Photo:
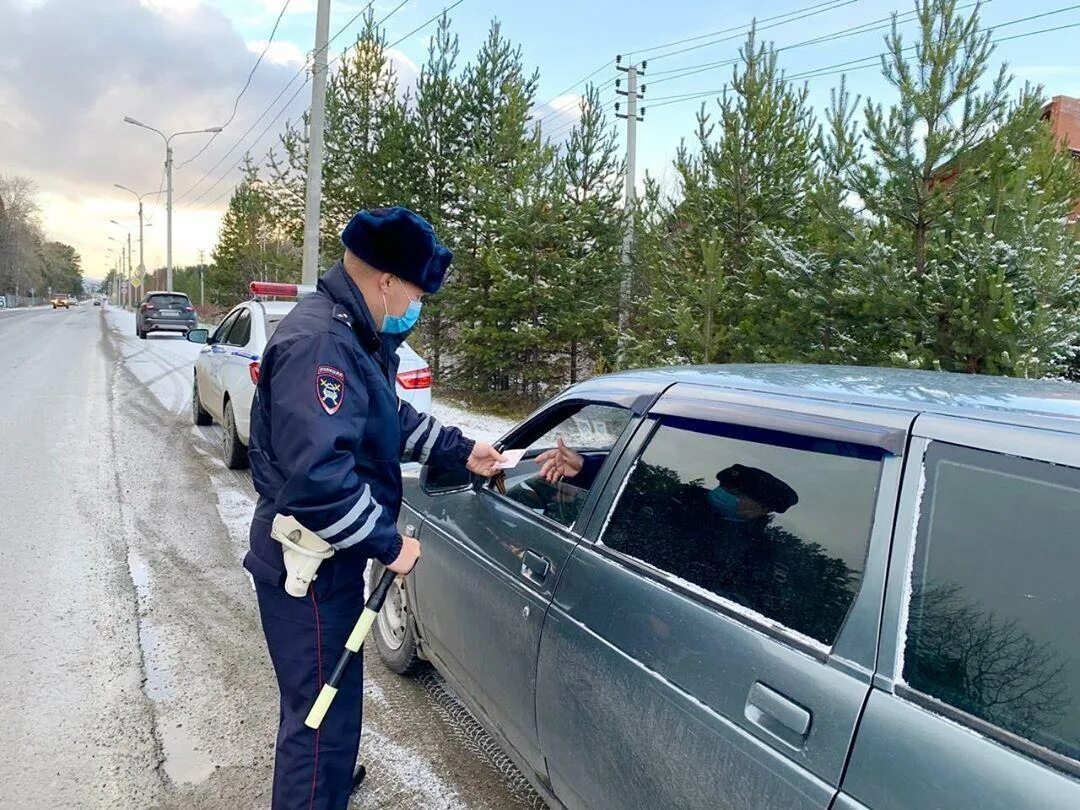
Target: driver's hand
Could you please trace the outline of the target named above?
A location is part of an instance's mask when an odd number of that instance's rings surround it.
[[[536,461],[540,463],[540,476],[545,480],[554,484],[566,477],[572,478],[582,471],[584,463],[584,457],[566,445],[560,436],[557,440],[557,447],[546,451],[536,457]]]

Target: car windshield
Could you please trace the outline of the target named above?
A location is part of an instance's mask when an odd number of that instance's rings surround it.
[[[183,308],[190,305],[189,299],[182,295],[156,295],[149,298],[148,302],[159,308]]]

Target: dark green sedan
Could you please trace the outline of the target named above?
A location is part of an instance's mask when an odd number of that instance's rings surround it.
[[[427,467],[407,478],[400,530],[418,532],[423,560],[392,594],[375,627],[382,660],[402,674],[433,663],[552,806],[572,808],[1041,808],[1080,808],[1080,386],[1063,382],[1013,380],[915,371],[803,366],[726,366],[631,372],[592,380],[565,391],[504,437],[500,448],[525,450],[518,464],[491,481]]]

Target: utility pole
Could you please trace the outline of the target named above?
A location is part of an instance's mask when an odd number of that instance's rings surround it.
[[[302,284],[313,285],[317,282],[319,259],[320,208],[321,198],[327,63],[328,34],[329,30],[330,0],[319,0],[317,15],[313,73],[312,98],[310,116],[305,218],[302,263]]]
[[[644,119],[645,108],[638,109],[637,103],[646,90],[645,84],[638,88],[637,80],[639,75],[644,75],[647,62],[622,66],[622,55],[616,57],[616,69],[627,74],[626,91],[621,89],[621,80],[616,79],[616,92],[627,99],[625,115],[619,111],[621,104],[616,102],[616,116],[626,120],[626,168],[624,213],[626,218],[621,256],[624,270],[619,293],[619,320],[618,357],[621,366],[624,358],[629,326],[629,315],[632,286],[632,262],[634,239],[634,228],[633,217],[636,200],[636,124]]]
[[[205,270],[204,257],[204,252],[201,248],[198,252],[199,266],[200,294],[200,307],[205,307],[204,275]]]

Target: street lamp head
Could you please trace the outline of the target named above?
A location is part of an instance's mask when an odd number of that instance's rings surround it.
[[[146,125],[133,118],[129,116],[125,116],[123,120],[127,123],[139,126],[145,127]]]
[[[224,128],[217,126],[213,127],[203,130],[208,133],[220,133]]]

